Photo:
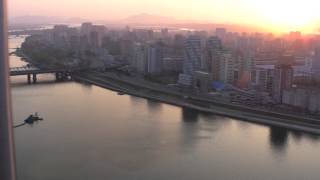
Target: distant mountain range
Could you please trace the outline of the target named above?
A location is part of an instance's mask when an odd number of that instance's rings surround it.
[[[142,24],[146,25],[151,24],[175,24],[179,22],[174,18],[170,17],[160,16],[148,14],[139,14],[137,15],[131,16],[127,18],[120,21],[120,23],[127,24]]]
[[[133,27],[136,26],[165,26],[181,28],[201,29],[206,30],[213,30],[218,27],[224,27],[231,31],[242,32],[247,32],[264,31],[264,29],[251,25],[227,24],[220,24],[209,22],[185,20],[178,20],[172,17],[161,16],[142,13],[143,14],[134,15],[124,19],[118,20],[109,21],[105,20],[90,20],[82,18],[75,17],[71,18],[60,17],[40,16],[22,16],[9,18],[9,26],[13,27],[19,25],[34,25],[61,24],[75,24],[90,21],[94,23],[114,25],[120,25],[122,26],[129,25]]]
[[[129,25],[135,27],[133,26],[140,25],[147,25],[166,26],[178,28],[186,28],[202,30],[214,30],[214,29],[219,27],[223,27],[231,31],[240,32],[258,32],[262,31],[262,32],[266,31],[266,30],[257,26],[252,25],[238,24],[224,24],[205,21],[185,20],[178,20],[174,18],[170,17],[160,16],[148,14],[138,14],[140,15],[135,15],[122,20],[117,22],[119,24]]]

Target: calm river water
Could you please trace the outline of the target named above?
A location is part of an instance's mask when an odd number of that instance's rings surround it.
[[[115,92],[97,87],[73,82],[55,83],[53,76],[48,75],[39,77],[39,83],[34,85],[28,85],[25,77],[12,77],[12,88],[14,115],[14,123],[19,124],[31,113],[38,112],[45,120],[32,126],[25,126],[15,129],[15,136],[18,176],[22,180],[104,180],[108,179],[131,180],[169,180],[173,179],[194,180],[273,180],[277,179],[286,180],[320,180],[320,137],[300,132],[290,131],[286,129],[255,124],[199,112],[126,95],[121,97]],[[11,56],[10,60],[12,67],[25,65],[18,57]],[[20,38],[10,38],[10,48],[18,47],[24,39]]]

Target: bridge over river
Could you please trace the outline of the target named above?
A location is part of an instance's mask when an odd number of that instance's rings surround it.
[[[55,74],[56,78],[56,80],[63,80],[68,79],[71,75],[72,72],[78,71],[81,69],[42,69],[32,66],[26,66],[22,67],[16,67],[10,68],[10,76],[27,76],[27,80],[29,84],[33,83],[37,83],[37,75],[42,74]]]

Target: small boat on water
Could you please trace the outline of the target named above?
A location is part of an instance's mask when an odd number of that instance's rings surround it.
[[[34,122],[43,120],[43,118],[40,118],[38,115],[38,113],[34,113],[36,114],[32,114],[26,119],[23,121],[27,124],[33,124]]]
[[[18,125],[15,125],[14,128],[17,128],[23,126],[27,124],[31,125],[38,121],[42,121],[43,119],[44,118],[40,118],[38,115],[38,113],[34,113],[36,114],[31,114],[29,117],[24,120],[24,122]]]

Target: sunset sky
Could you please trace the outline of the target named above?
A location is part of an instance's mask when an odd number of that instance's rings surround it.
[[[177,19],[186,20],[198,20],[216,23],[240,23],[257,25],[271,29],[275,31],[282,31],[299,30],[307,32],[311,32],[316,30],[317,25],[320,25],[320,12],[318,9],[320,6],[320,0],[9,0],[9,12],[10,16],[38,15],[51,16],[80,17],[92,19],[101,19],[112,20],[125,18],[132,15],[144,13],[173,17]]]

